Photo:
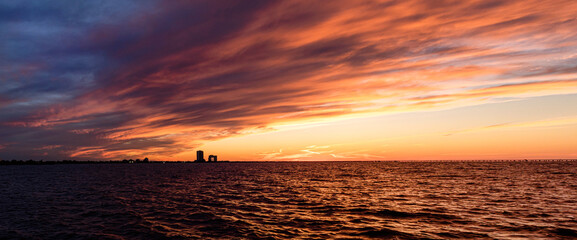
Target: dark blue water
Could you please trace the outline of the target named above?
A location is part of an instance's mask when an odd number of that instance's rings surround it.
[[[300,162],[302,163],[127,164],[50,165],[42,166],[0,166],[0,239],[373,239],[528,239],[577,239],[577,162]]]

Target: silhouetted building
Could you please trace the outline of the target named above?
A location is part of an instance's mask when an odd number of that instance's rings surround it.
[[[197,153],[197,157],[196,162],[205,162],[204,156],[204,152],[202,150],[198,150]]]
[[[215,155],[209,155],[208,161],[211,162],[216,162],[217,160],[217,156]]]

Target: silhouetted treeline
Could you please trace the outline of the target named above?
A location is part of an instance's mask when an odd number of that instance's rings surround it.
[[[139,159],[133,160],[135,159],[128,159],[113,161],[115,160],[103,161],[86,161],[70,160],[52,161],[48,161],[40,160],[38,161],[30,159],[31,160],[1,160],[0,165],[43,165],[66,164],[92,164],[105,163],[124,164],[137,163],[135,164],[148,163],[153,163],[153,161],[149,161],[148,157],[143,159],[144,160]]]

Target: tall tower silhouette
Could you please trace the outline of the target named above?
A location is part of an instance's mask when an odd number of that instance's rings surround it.
[[[197,153],[197,157],[196,161],[199,162],[205,162],[204,156],[204,152],[202,150],[198,150]]]

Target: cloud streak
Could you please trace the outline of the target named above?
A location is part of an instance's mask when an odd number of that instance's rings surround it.
[[[574,1],[412,1],[332,1],[328,2],[294,1],[184,1],[156,2],[111,1],[54,5],[1,2],[7,14],[0,14],[1,38],[0,135],[0,158],[36,157],[106,159],[146,155],[169,158],[191,150],[204,142],[248,133],[270,130],[273,125],[295,121],[319,120],[354,114],[378,113],[401,110],[417,110],[494,101],[504,97],[576,93],[577,37]]]

